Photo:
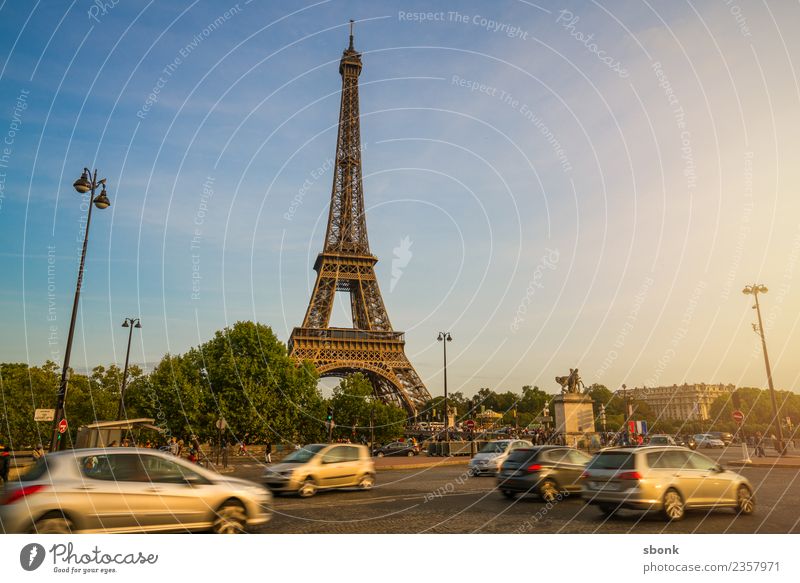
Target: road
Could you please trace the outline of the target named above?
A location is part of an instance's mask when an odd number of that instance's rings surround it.
[[[275,518],[259,532],[273,533],[628,533],[800,533],[800,469],[747,468],[740,470],[755,486],[758,506],[755,515],[739,518],[730,509],[689,513],[682,522],[667,524],[659,516],[627,511],[605,520],[596,508],[584,505],[576,496],[567,497],[550,508],[534,497],[524,497],[509,501],[496,491],[494,477],[467,477],[465,465],[422,469],[381,471],[375,488],[370,492],[352,491],[319,492],[314,498],[275,497]],[[261,470],[254,464],[237,471],[235,475],[257,480]],[[737,447],[717,455],[723,463],[741,457]]]

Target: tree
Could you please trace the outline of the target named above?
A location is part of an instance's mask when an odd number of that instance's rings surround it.
[[[27,449],[40,443],[47,444],[51,438],[52,422],[34,422],[34,411],[38,408],[52,408],[55,403],[55,396],[59,381],[58,366],[51,361],[47,361],[42,367],[31,367],[22,363],[5,363],[0,365],[0,441],[14,449]]]
[[[335,437],[348,438],[355,441],[370,440],[370,418],[373,418],[375,442],[383,442],[392,440],[402,436],[407,420],[405,411],[397,406],[386,404],[375,397],[372,385],[364,375],[356,373],[344,378],[334,390],[329,405],[334,409]]]
[[[166,355],[145,382],[137,383],[129,402],[136,404],[136,411],[145,416],[152,416],[168,433],[185,439],[193,433],[203,438],[216,435],[215,421],[224,416],[228,425],[225,438],[235,440],[266,441],[306,442],[319,440],[324,434],[324,404],[317,387],[317,372],[308,362],[298,366],[288,355],[285,347],[267,326],[251,322],[239,322],[216,333],[214,338],[180,356]]]

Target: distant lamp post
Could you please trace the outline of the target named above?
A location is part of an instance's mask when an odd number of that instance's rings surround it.
[[[97,180],[97,170],[92,173],[85,167],[81,177],[74,182],[73,186],[78,193],[83,194],[91,192],[90,202],[88,210],[80,262],[65,353],[54,418],[50,451],[58,451],[63,449],[65,440],[61,438],[60,424],[65,418],[65,403],[68,389],[70,360],[80,296],[85,266],[85,262],[93,205],[101,210],[108,208],[111,204],[106,191],[106,179]],[[102,189],[100,195],[95,195],[96,189],[102,185]]]
[[[444,389],[444,400],[443,404],[444,408],[444,429],[447,441],[449,441],[449,413],[448,402],[447,379],[447,356],[446,349],[447,343],[452,341],[452,338],[449,332],[440,331],[437,340],[443,343],[443,357]]]
[[[606,424],[607,420],[606,415],[605,406],[602,402],[600,405],[600,419],[603,429],[604,434],[606,431]]]
[[[773,412],[773,422],[776,432],[778,441],[777,448],[779,455],[784,455],[784,443],[779,411],[773,383],[772,374],[770,365],[762,320],[758,295],[768,292],[768,288],[760,284],[747,285],[742,291],[743,295],[754,295],[755,304],[753,307],[757,312],[758,324],[753,326],[754,331],[758,332],[760,336],[767,375]]]
[[[125,411],[124,398],[126,389],[131,345],[133,329],[141,329],[140,319],[136,318],[125,318],[122,327],[129,328],[129,335],[121,388],[120,396],[117,419],[122,421],[123,417],[127,418]]]

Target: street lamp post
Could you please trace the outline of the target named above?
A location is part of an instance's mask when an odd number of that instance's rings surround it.
[[[82,176],[72,185],[79,194],[91,193],[80,262],[79,267],[66,348],[57,398],[57,403],[54,417],[50,451],[58,451],[62,449],[65,441],[61,439],[60,424],[66,418],[65,411],[65,403],[68,389],[69,375],[69,367],[77,314],[84,272],[90,225],[93,205],[102,210],[108,208],[111,204],[106,191],[106,179],[97,180],[97,169],[92,173],[85,167]],[[103,186],[100,194],[95,197],[95,192],[98,186]]]
[[[444,400],[443,404],[444,408],[444,429],[447,443],[449,441],[449,415],[448,402],[447,379],[447,358],[446,347],[448,342],[452,341],[452,338],[449,332],[440,331],[438,335],[438,341],[443,342],[443,363],[444,385]]]
[[[769,289],[765,286],[760,284],[747,285],[742,291],[745,295],[753,295],[755,302],[754,308],[757,312],[758,323],[757,330],[760,336],[767,375],[773,412],[774,424],[776,431],[778,440],[777,449],[780,455],[784,455],[784,442],[778,406],[774,388],[772,374],[768,354],[758,297],[758,293],[767,293]]]
[[[545,430],[545,437],[549,442],[549,436],[547,436],[549,429],[549,418],[550,412],[548,403],[546,403],[542,411],[543,416],[544,420],[543,422]]]
[[[134,328],[141,329],[140,319],[136,318],[125,318],[122,327],[129,328],[129,335],[121,388],[117,419],[122,420],[124,414],[127,419],[125,411],[124,399],[127,383],[127,378],[132,337],[133,330]]]

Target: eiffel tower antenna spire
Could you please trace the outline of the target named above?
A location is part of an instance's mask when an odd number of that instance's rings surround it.
[[[371,253],[367,233],[362,176],[358,77],[362,70],[361,54],[354,49],[351,19],[350,44],[341,57],[339,71],[342,78],[341,101],[328,223],[322,250],[315,261],[316,281],[302,325],[294,329],[288,343],[291,356],[299,361],[307,360],[312,362],[321,376],[345,376],[354,372],[362,372],[369,378],[376,395],[384,401],[404,407],[412,418],[431,396],[404,353],[404,333],[393,330],[380,290],[374,268],[379,259]],[[337,291],[349,294],[353,328],[330,327],[330,320]]]
[[[354,20],[352,19],[351,18],[349,22],[350,26],[349,44],[349,48],[348,50],[352,51],[356,50],[354,48],[354,37],[353,33],[354,25]]]

